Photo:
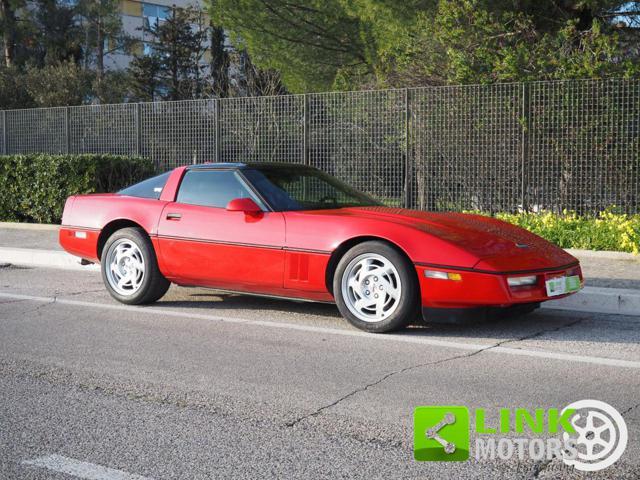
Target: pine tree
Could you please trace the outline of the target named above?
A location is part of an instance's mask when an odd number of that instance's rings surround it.
[[[158,100],[159,95],[158,91],[160,86],[159,71],[160,73],[160,63],[158,57],[154,55],[145,56],[136,56],[131,62],[128,69],[130,80],[130,87],[132,99],[138,101],[153,101]]]
[[[203,68],[202,61],[206,49],[207,29],[202,24],[201,13],[191,7],[182,9],[174,7],[169,18],[148,26],[146,31],[153,38],[153,42],[151,55],[157,60],[159,66],[158,73],[158,78],[161,94],[164,99],[173,100],[191,99],[201,97],[203,89]]]

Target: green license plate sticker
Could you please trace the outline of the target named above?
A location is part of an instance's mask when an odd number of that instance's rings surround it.
[[[546,282],[546,288],[548,296],[553,296],[562,295],[567,293],[571,293],[579,290],[581,286],[580,280],[579,276],[572,276],[566,277],[562,276],[549,279]]]
[[[579,291],[581,285],[580,278],[579,276],[575,275],[576,276],[572,276],[566,277],[566,291],[569,292]]]

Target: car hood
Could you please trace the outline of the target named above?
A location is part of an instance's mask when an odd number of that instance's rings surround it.
[[[336,210],[334,214],[370,218],[374,218],[398,224],[407,225],[427,234],[432,235],[461,248],[479,259],[474,268],[503,271],[512,271],[536,269],[547,269],[566,266],[578,262],[575,258],[560,248],[540,237],[520,227],[486,216],[448,212],[429,212],[387,207],[359,207]]]

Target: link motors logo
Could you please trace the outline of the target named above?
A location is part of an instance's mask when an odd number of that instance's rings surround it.
[[[475,427],[476,439],[473,452],[477,460],[509,459],[516,456],[521,460],[527,458],[537,460],[557,458],[577,470],[593,472],[609,467],[621,457],[627,447],[628,433],[625,421],[618,411],[607,403],[596,400],[582,400],[570,404],[560,411],[556,409],[536,409],[532,412],[526,409],[500,409],[497,416],[499,420],[496,427],[487,425],[487,412],[481,408],[475,409]],[[462,406],[425,406],[414,409],[414,458],[419,461],[465,461],[471,456],[470,439],[471,430],[469,410]],[[514,438],[513,434],[530,433],[534,438]],[[510,434],[499,439],[499,434]]]

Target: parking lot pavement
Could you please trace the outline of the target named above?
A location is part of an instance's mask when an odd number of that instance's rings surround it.
[[[622,412],[629,428],[629,444],[621,460],[594,478],[637,478],[640,473],[640,325],[639,318],[546,310],[524,317],[468,326],[416,326],[395,335],[369,335],[348,327],[332,305],[309,304],[222,294],[207,290],[172,287],[167,296],[153,307],[127,307],[114,302],[105,291],[98,273],[30,268],[0,267],[0,478],[138,478],[286,477],[557,478],[583,478],[557,461],[505,460],[438,463],[412,460],[413,410],[418,405],[462,405],[494,412],[499,408],[560,408],[587,397],[606,401]]]

